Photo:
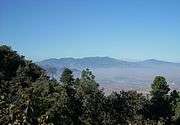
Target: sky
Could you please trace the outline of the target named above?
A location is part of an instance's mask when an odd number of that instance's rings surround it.
[[[5,44],[10,46],[21,54],[25,55],[29,59],[37,61],[49,58],[75,57],[77,58],[99,56],[107,56],[122,59],[120,58],[137,59],[156,59],[180,62],[180,0],[0,0],[0,44]]]

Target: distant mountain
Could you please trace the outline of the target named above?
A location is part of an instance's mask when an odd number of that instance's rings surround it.
[[[161,64],[165,65],[164,64],[177,66],[178,65],[179,67],[180,63],[176,63],[164,61],[157,60],[153,59],[149,59],[149,60],[142,61],[141,63],[150,64],[163,65]]]
[[[164,67],[166,66],[167,68],[172,67],[179,67],[180,65],[180,63],[176,63],[163,61],[152,59],[147,60],[143,61],[136,62],[132,62],[121,60],[116,59],[108,57],[86,57],[84,58],[63,58],[57,59],[53,58],[41,61],[36,64],[38,64],[42,67],[46,69],[49,67],[54,67],[52,68],[60,69],[66,67],[73,69],[79,69],[81,70],[87,68],[93,69],[102,68],[138,68],[144,67],[148,68],[157,67]]]
[[[46,70],[48,74],[52,77],[58,78],[59,76],[62,72],[65,67],[69,68],[73,71],[75,76],[80,76],[80,73],[83,69],[88,68],[92,70],[96,76],[96,78],[100,84],[103,84],[107,86],[110,85],[109,88],[113,87],[118,85],[118,86],[126,89],[135,88],[145,88],[149,86],[153,79],[156,75],[162,75],[166,77],[170,83],[173,83],[173,85],[180,88],[180,63],[176,63],[163,61],[152,59],[142,61],[134,62],[126,61],[108,57],[87,57],[83,58],[63,58],[57,59],[53,58],[45,60],[36,63]]]
[[[103,68],[124,66],[130,65],[132,63],[125,61],[116,59],[108,57],[87,57],[83,58],[67,58],[53,59],[55,58],[44,60],[38,63],[40,66],[44,66],[48,65],[58,68],[64,67],[75,68],[81,69],[86,68]]]

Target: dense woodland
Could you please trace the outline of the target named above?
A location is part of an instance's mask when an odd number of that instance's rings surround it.
[[[71,70],[67,69],[59,76],[59,80],[51,79],[47,76],[44,70],[30,61],[25,59],[25,57],[20,55],[9,47],[4,45],[0,46],[0,124],[5,125],[131,125],[180,125],[180,100],[179,93],[175,90],[170,90],[169,86],[164,77],[160,76],[156,76],[151,86],[150,95],[144,95],[135,91],[124,91],[114,92],[107,96],[104,94],[103,90],[99,89],[99,84],[95,81],[95,77],[89,69],[83,70],[80,78],[74,78]]]

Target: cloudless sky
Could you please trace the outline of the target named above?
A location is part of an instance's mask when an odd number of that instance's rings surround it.
[[[9,45],[20,53],[35,61],[50,58],[73,57],[105,56],[119,58],[142,59],[148,59],[152,58],[171,61],[176,61],[180,62],[180,0],[0,0],[0,43]]]

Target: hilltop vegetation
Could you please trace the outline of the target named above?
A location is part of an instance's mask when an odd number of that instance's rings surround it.
[[[28,125],[96,125],[126,125],[130,124],[137,125],[154,125],[158,124],[163,125],[180,125],[180,100],[179,93],[175,90],[170,90],[165,78],[161,76],[156,76],[151,86],[151,95],[147,96],[144,95],[135,91],[126,91],[112,92],[109,96],[105,96],[103,90],[99,89],[99,84],[95,81],[95,77],[89,69],[83,70],[80,78],[74,78],[73,73],[69,68],[65,68],[58,81],[54,79],[50,79],[46,74],[44,70],[30,61],[19,55],[8,46],[2,45],[4,46],[0,46],[0,124],[7,125],[17,125],[21,124]]]

